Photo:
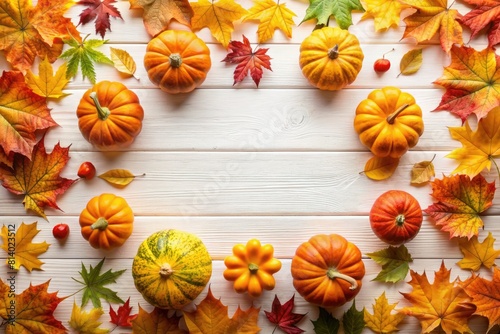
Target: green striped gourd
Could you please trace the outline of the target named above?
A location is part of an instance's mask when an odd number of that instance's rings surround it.
[[[136,288],[147,302],[156,307],[164,309],[180,309],[190,303],[201,293],[211,277],[212,271],[212,260],[203,242],[193,234],[178,230],[170,229],[154,233],[141,243],[132,264],[132,274]]]

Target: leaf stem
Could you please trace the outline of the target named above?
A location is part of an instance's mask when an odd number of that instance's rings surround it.
[[[496,162],[493,158],[490,158],[490,159],[493,163],[496,169],[499,179],[500,181],[500,170]]]

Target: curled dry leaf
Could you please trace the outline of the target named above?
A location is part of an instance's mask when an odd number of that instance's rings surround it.
[[[422,53],[422,49],[420,48],[411,50],[404,54],[400,62],[400,73],[398,76],[402,74],[404,75],[408,75],[416,73],[420,68],[422,64],[423,58]]]
[[[373,156],[373,157],[369,159],[365,165],[363,173],[369,178],[373,180],[384,180],[392,176],[396,169],[399,163],[400,158],[382,157]]]
[[[134,76],[136,69],[136,64],[134,60],[130,54],[126,51],[121,49],[110,47],[110,55],[113,62],[114,66],[119,72],[130,76]]]
[[[429,182],[435,175],[435,171],[433,163],[435,156],[429,161],[422,161],[414,164],[411,171],[411,179],[410,184],[417,185]]]
[[[112,169],[98,176],[100,178],[115,186],[120,187],[124,187],[131,183],[136,177],[136,175],[135,175],[128,170],[124,169]],[[143,177],[146,174],[142,174]]]

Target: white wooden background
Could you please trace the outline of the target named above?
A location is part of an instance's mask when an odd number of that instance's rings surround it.
[[[124,168],[147,176],[138,178],[124,189],[117,189],[98,178],[88,181],[79,181],[57,200],[62,212],[47,208],[48,222],[25,211],[21,203],[22,198],[0,190],[0,225],[38,222],[39,234],[33,242],[48,241],[52,246],[41,257],[45,263],[42,271],[27,272],[23,267],[17,274],[17,291],[51,279],[49,291],[59,291],[59,296],[68,296],[81,288],[70,277],[78,278],[82,261],[87,267],[106,257],[105,269],[128,269],[113,287],[124,300],[130,296],[134,314],[139,306],[151,310],[135,289],[131,275],[132,260],[141,241],[154,232],[162,229],[175,228],[195,233],[203,240],[214,260],[214,269],[210,284],[213,294],[228,306],[231,317],[238,305],[261,307],[259,323],[263,333],[271,333],[274,327],[265,317],[263,310],[270,310],[275,293],[283,303],[295,294],[296,312],[308,314],[298,326],[310,334],[319,309],[304,301],[294,290],[290,273],[290,264],[296,248],[317,233],[338,233],[357,245],[364,254],[387,247],[371,231],[367,215],[375,199],[386,190],[403,189],[414,195],[425,210],[432,202],[430,186],[410,187],[410,171],[413,164],[434,157],[437,178],[448,174],[456,167],[456,162],[444,156],[460,144],[450,138],[447,126],[461,126],[461,121],[447,112],[432,112],[438,105],[445,89],[433,84],[450,60],[435,41],[417,46],[413,40],[401,40],[405,24],[377,34],[372,20],[360,21],[361,13],[353,13],[354,25],[348,29],[359,38],[365,57],[362,70],[354,83],[343,91],[325,92],[309,86],[298,65],[300,42],[313,31],[314,21],[293,27],[293,39],[288,39],[278,30],[270,42],[259,46],[268,47],[273,71],[265,71],[258,90],[250,78],[233,87],[233,66],[221,62],[227,53],[205,29],[197,33],[208,45],[211,51],[212,66],[204,85],[188,95],[167,95],[151,84],[142,65],[146,45],[150,38],[144,29],[141,10],[130,10],[128,0],[116,3],[124,19],[111,21],[112,32],[105,34],[110,43],[99,49],[109,55],[109,46],[127,50],[138,63],[137,79],[120,76],[111,66],[98,66],[97,80],[118,80],[136,92],[145,110],[143,129],[136,141],[126,152],[107,154],[95,150],[83,138],[78,130],[75,111],[83,92],[92,85],[79,76],[67,86],[68,96],[50,104],[53,118],[61,126],[49,131],[45,141],[48,151],[58,142],[63,146],[71,145],[69,162],[61,176],[75,179],[78,166],[85,161],[93,161],[99,173],[115,168]],[[404,156],[396,173],[389,180],[376,182],[359,173],[371,155],[360,143],[352,125],[356,106],[372,89],[394,85],[414,95],[424,114],[425,131],[416,147]],[[247,242],[252,237],[275,246],[275,255],[283,261],[282,270],[276,274],[277,284],[275,289],[254,300],[233,291],[231,283],[223,279],[223,257],[230,255],[233,244]],[[124,246],[112,251],[94,250],[79,234],[78,216],[90,198],[105,192],[112,192],[124,197],[135,212],[134,232]],[[407,245],[414,259],[411,268],[421,274],[425,270],[431,279],[443,260],[452,271],[452,277],[470,275],[455,264],[462,257],[456,241],[452,240],[425,217],[420,234]],[[398,308],[408,305],[399,292],[412,290],[407,283],[387,284],[371,282],[381,268],[365,255],[366,274],[361,292],[356,299],[358,310],[365,306],[370,310],[375,299],[385,290],[390,303],[399,303]],[[416,75],[399,77],[399,61],[405,52],[416,47],[423,47],[423,66]],[[480,233],[480,241],[491,231],[497,239],[500,234],[498,196],[484,218],[486,229]],[[244,33],[256,47],[257,22],[237,23],[232,38],[241,40]],[[74,300],[81,302],[81,294],[63,301],[56,310],[56,317],[67,326]],[[66,243],[61,244],[52,237],[51,228],[60,221],[69,224],[72,231]],[[383,75],[376,74],[372,68],[374,60],[393,48],[394,52],[385,55],[392,63],[391,69]],[[286,5],[298,15],[294,20],[298,24],[303,18],[308,2],[289,0]],[[421,333],[417,319],[407,316],[400,327],[402,333]],[[470,323],[475,333],[485,333],[487,321],[475,316]],[[79,13],[86,7],[75,6],[67,13],[77,25]],[[78,28],[96,39],[93,23]],[[107,313],[109,307],[104,303],[103,327],[112,328]],[[486,45],[486,38],[474,40],[472,45],[481,51]],[[452,6],[464,14],[470,9],[455,2]],[[240,0],[244,9],[252,6],[251,0]],[[340,317],[349,303],[333,313]],[[1,57],[0,66],[5,69],[10,68]],[[494,173],[487,175],[489,182],[495,179]],[[206,296],[205,290],[195,302]],[[120,328],[114,332],[131,332]],[[0,270],[6,272],[5,264]]]

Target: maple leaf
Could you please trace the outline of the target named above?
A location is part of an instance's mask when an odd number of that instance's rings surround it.
[[[435,329],[440,327],[445,334],[452,334],[453,330],[463,333],[472,333],[467,323],[469,318],[474,312],[475,308],[470,302],[471,300],[463,288],[457,284],[457,279],[450,283],[450,272],[442,262],[440,269],[435,272],[433,285],[429,282],[425,272],[421,275],[411,270],[410,274],[412,278],[409,283],[413,289],[411,293],[401,293],[413,306],[402,308],[399,312],[416,317],[420,322],[422,329],[422,333],[428,333]]]
[[[189,26],[194,13],[192,8],[188,0],[129,0],[131,9],[143,9],[143,19],[147,32],[152,36],[156,35],[167,28],[172,19],[174,19],[180,23]]]
[[[247,13],[247,10],[233,0],[221,0],[217,1],[199,0],[196,2],[191,2],[190,4],[194,14],[191,20],[191,29],[194,31],[198,31],[205,27],[208,27],[213,37],[225,47],[223,48],[227,48],[231,40],[231,34],[234,30],[233,22],[239,20],[243,15]]]
[[[469,240],[462,237],[459,241],[459,247],[464,256],[464,258],[457,263],[462,269],[470,269],[476,271],[478,271],[483,264],[486,268],[490,268],[495,265],[495,260],[500,254],[500,250],[494,250],[493,246],[496,239],[493,237],[491,232],[489,232],[487,237],[480,243],[476,235]]]
[[[292,38],[292,27],[294,24],[293,17],[297,15],[285,6],[287,4],[279,4],[279,0],[275,2],[272,0],[261,0],[255,2],[253,7],[249,9],[247,14],[242,19],[243,22],[250,20],[258,20],[259,22],[257,33],[258,37],[258,42],[262,43],[272,38],[276,29],[281,30],[288,38]]]
[[[463,45],[462,32],[462,28],[460,24],[457,20],[462,16],[458,11],[447,7],[447,0],[402,0],[402,3],[416,9],[416,12],[404,18],[406,26],[403,36],[403,38],[413,37],[419,43],[425,42],[431,40],[434,35],[439,34],[439,38],[441,47],[445,52],[449,53],[451,48],[456,44]]]
[[[73,4],[72,0],[61,0],[57,1],[49,0],[39,0],[34,8],[30,0],[2,0],[0,7],[0,50],[4,50],[6,59],[14,68],[24,73],[28,69],[32,66],[36,57],[40,57],[41,59],[48,58],[50,62],[54,62],[62,51],[63,45],[61,40],[66,38],[71,34],[77,34],[76,28],[72,23],[70,19],[63,16],[64,14]]]
[[[364,2],[366,11],[361,18],[362,20],[370,18],[374,18],[374,26],[376,31],[386,30],[392,27],[399,27],[400,17],[402,10],[408,8],[409,6],[404,4],[398,0],[365,0]]]
[[[109,313],[111,318],[111,323],[112,323],[118,326],[125,327],[132,327],[132,322],[137,316],[137,314],[131,315],[130,315],[132,308],[129,304],[130,300],[130,296],[126,302],[122,305],[118,307],[117,311],[114,310],[110,304],[110,309]]]
[[[314,328],[314,332],[317,334],[337,334],[340,327],[340,321],[334,317],[325,309],[319,306],[319,317],[315,320],[310,320],[313,324]]]
[[[301,321],[305,314],[300,314],[292,312],[294,307],[294,295],[286,302],[282,305],[276,294],[272,304],[272,312],[264,311],[267,318],[270,322],[274,324],[282,330],[288,334],[299,334],[305,331],[300,328],[295,325]]]
[[[405,279],[409,270],[409,262],[414,261],[405,245],[401,245],[397,247],[390,246],[377,252],[369,253],[367,255],[378,264],[382,265],[382,269],[379,273],[373,280],[374,281],[389,282],[396,283]]]
[[[500,269],[494,268],[493,277],[491,281],[480,277],[474,274],[462,283],[466,293],[472,298],[472,302],[476,307],[474,315],[482,316],[487,318],[489,324],[487,332],[488,332],[495,326],[500,324],[500,291],[498,287],[500,286]]]
[[[359,311],[356,309],[355,300],[353,301],[350,308],[343,314],[342,323],[345,334],[361,334],[365,326],[364,315],[364,310]]]
[[[14,156],[14,160],[12,168],[0,166],[0,178],[3,186],[11,192],[18,195],[24,195],[23,203],[26,209],[32,211],[47,220],[47,218],[44,212],[44,207],[48,206],[52,208],[60,210],[56,202],[56,198],[67,190],[76,180],[67,179],[60,176],[60,173],[67,163],[69,159],[69,147],[62,148],[58,142],[51,153],[47,154],[44,145],[44,137],[42,137],[34,148],[30,158],[17,154]]]
[[[461,46],[462,47],[454,46],[451,49],[451,64],[445,68],[442,76],[432,83],[445,87],[446,91],[435,111],[447,110],[461,118],[464,123],[469,115],[475,114],[479,120],[484,117],[494,108],[500,105],[500,74],[498,58],[493,48],[489,47],[479,51],[471,47]]]
[[[70,327],[72,328],[80,334],[104,334],[109,333],[109,329],[98,328],[102,324],[99,320],[104,312],[101,308],[93,308],[88,312],[80,310],[82,309],[74,303],[73,306],[71,316],[69,323]]]
[[[233,85],[242,81],[247,76],[249,72],[257,87],[259,84],[262,77],[263,71],[262,67],[272,71],[270,62],[271,58],[265,53],[269,50],[266,48],[259,48],[253,52],[250,46],[249,40],[243,35],[243,42],[237,41],[231,41],[229,44],[229,49],[230,51],[222,61],[225,62],[238,64],[234,72],[234,81]]]
[[[24,266],[30,272],[34,269],[41,269],[43,262],[37,258],[41,254],[47,251],[50,245],[44,241],[41,243],[32,243],[33,238],[41,231],[37,229],[37,222],[30,224],[26,224],[23,222],[17,230],[15,234],[15,249],[13,252],[10,246],[13,242],[7,242],[13,238],[12,232],[8,230],[7,226],[3,225],[0,235],[3,242],[2,247],[9,255],[7,262],[10,269],[19,270],[20,266]]]
[[[31,157],[33,149],[36,143],[36,131],[45,129],[58,125],[51,117],[50,110],[47,106],[46,99],[35,94],[26,84],[22,73],[11,71],[4,71],[0,79],[0,122],[1,126],[0,135],[0,146],[3,150],[5,159],[9,160],[14,158],[13,153],[18,153],[24,156]],[[12,166],[12,163],[7,164]]]
[[[47,98],[55,98],[57,99],[69,95],[62,91],[69,81],[66,77],[67,63],[65,62],[61,64],[54,75],[52,66],[46,57],[39,65],[39,75],[35,75],[29,68],[26,73],[25,80],[27,85],[32,89],[35,94]]]
[[[455,237],[466,237],[469,239],[473,236],[479,234],[479,228],[483,227],[483,222],[479,214],[491,207],[495,191],[495,181],[488,183],[481,174],[471,179],[466,175],[459,174],[449,177],[444,176],[442,180],[436,178],[432,183],[432,196],[439,201],[431,205],[424,210],[436,224],[442,226],[442,230],[450,233],[450,238]]]
[[[117,0],[81,0],[77,2],[77,4],[89,7],[82,11],[78,25],[82,24],[83,25],[95,19],[95,25],[96,33],[100,34],[103,39],[107,30],[111,31],[110,17],[123,19],[119,11],[113,4]]]
[[[22,292],[14,297],[10,287],[9,280],[7,280],[7,284],[0,280],[0,317],[4,319],[7,323],[5,334],[30,333],[40,333],[63,334],[68,332],[61,322],[54,317],[54,313],[60,302],[64,300],[66,297],[61,298],[57,297],[57,292],[51,293],[47,293],[50,281],[37,285],[31,285]],[[15,316],[10,316],[9,311],[13,301],[15,308]]]
[[[349,26],[353,24],[351,12],[354,10],[365,11],[359,0],[309,0],[309,5],[306,11],[305,17],[303,19],[300,24],[311,19],[317,19],[317,28],[329,25],[329,21],[331,16],[335,17],[336,22],[341,29],[348,29]]]
[[[455,149],[445,157],[458,160],[459,164],[451,174],[464,174],[473,177],[479,174],[485,169],[490,170],[492,162],[496,165],[494,159],[500,156],[500,108],[495,108],[484,118],[477,123],[477,127],[475,131],[472,130],[467,120],[462,127],[450,127],[449,130],[452,138],[461,142],[463,147]]]
[[[398,330],[397,325],[405,318],[405,314],[399,313],[392,314],[392,312],[398,303],[389,304],[384,292],[375,300],[375,304],[373,304],[373,314],[369,313],[369,311],[365,309],[364,312],[364,319],[366,326],[376,333],[380,334],[384,333],[392,333]]]
[[[477,6],[466,14],[466,15],[459,19],[459,22],[471,29],[471,39],[477,36],[477,34],[486,28],[487,29],[488,43],[490,47],[500,43],[500,2],[497,0],[464,0],[467,4]]]
[[[163,334],[167,333],[172,334],[185,334],[188,332],[179,328],[179,320],[183,317],[173,314],[172,316],[168,316],[169,310],[164,309],[154,308],[152,312],[149,313],[139,306],[139,312],[137,317],[132,321],[132,325],[133,333],[138,334]]]
[[[95,308],[101,308],[101,298],[111,303],[113,302],[121,304],[125,302],[118,296],[116,292],[104,286],[116,282],[116,280],[126,270],[113,271],[110,269],[101,275],[101,270],[105,260],[104,258],[94,267],[90,266],[88,271],[82,261],[82,269],[79,273],[83,280],[83,282],[74,278],[71,279],[83,285],[84,294],[83,292],[81,307],[85,306],[88,302],[90,300]]]

